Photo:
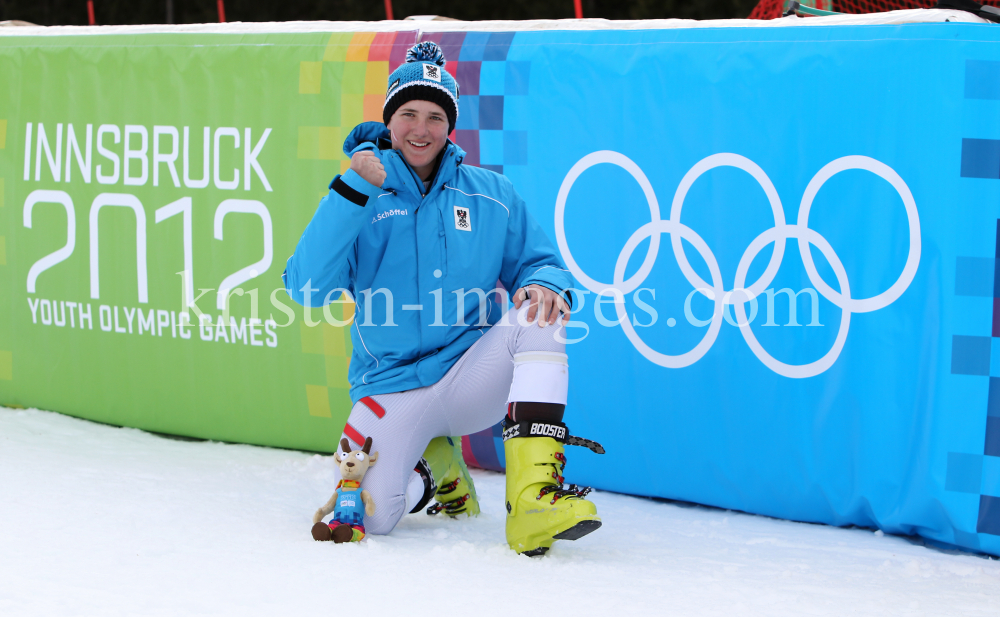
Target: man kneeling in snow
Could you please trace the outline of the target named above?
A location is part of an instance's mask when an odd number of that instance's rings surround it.
[[[569,437],[562,418],[567,398],[568,370],[564,333],[570,278],[553,247],[505,176],[462,164],[465,152],[447,139],[457,121],[459,89],[437,44],[425,42],[412,47],[405,62],[389,76],[382,123],[366,122],[353,129],[343,148],[351,158],[350,170],[334,179],[287,264],[283,278],[290,297],[306,307],[321,297],[325,306],[346,291],[356,299],[349,378],[354,405],[343,435],[358,447],[372,436],[381,457],[364,482],[379,508],[366,522],[367,533],[388,534],[405,513],[421,511],[435,495],[439,502],[427,511],[475,515],[480,509],[456,436],[482,431],[505,418],[507,540],[515,552],[542,555],[556,539],[578,539],[601,525],[586,488],[563,487],[564,443],[579,443],[600,450],[596,443]],[[496,300],[496,281],[513,290],[516,316]],[[469,294],[480,301],[464,303]]]

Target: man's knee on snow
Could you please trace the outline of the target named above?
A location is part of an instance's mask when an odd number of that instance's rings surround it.
[[[379,506],[374,515],[365,518],[365,529],[367,534],[381,535],[385,535],[391,532],[399,521],[405,512],[405,495],[398,495],[379,499]],[[385,507],[382,506],[385,501]]]

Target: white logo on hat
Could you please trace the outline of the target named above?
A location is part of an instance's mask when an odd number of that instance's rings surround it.
[[[440,83],[441,81],[441,70],[439,66],[433,64],[425,63],[423,65],[423,78],[431,80]]]

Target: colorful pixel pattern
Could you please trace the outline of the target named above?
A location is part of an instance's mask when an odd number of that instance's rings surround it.
[[[348,133],[357,125],[364,121],[381,121],[388,74],[405,61],[406,52],[417,40],[417,31],[379,33],[335,33],[331,35],[320,61],[300,61],[299,74],[299,95],[316,96],[316,104],[328,108],[328,117],[338,121],[328,126],[300,126],[298,138],[298,159],[339,160],[342,174],[349,166],[349,161],[342,151],[342,144]]]
[[[305,386],[307,407],[310,415],[319,418],[333,418],[335,410],[337,418],[345,421],[351,410],[350,385],[347,378],[349,362],[353,349],[348,327],[337,327],[323,321],[310,327],[303,319],[300,325],[302,352],[322,362],[308,362],[312,370],[306,380],[316,382]],[[344,321],[354,314],[354,304],[345,302],[331,304],[327,309],[336,319]]]
[[[988,390],[983,453],[948,452],[946,490],[978,497],[979,503],[975,532],[1000,536],[1000,266],[1000,220],[998,220],[994,256],[959,256],[956,261],[955,295],[990,300],[992,305],[990,336],[958,334],[952,336],[951,373],[956,375],[977,376],[983,379]],[[960,175],[964,178],[1000,180],[1000,139],[963,138]],[[964,99],[980,104],[994,105],[993,114],[1000,113],[1000,62],[968,60],[966,64]],[[967,546],[980,546],[976,534],[956,531],[956,543]]]
[[[455,76],[460,86],[459,115],[453,140],[467,152],[464,164],[479,166],[503,174],[504,168],[511,165],[527,165],[528,141],[526,127],[516,124],[517,114],[509,113],[510,108],[523,100],[529,91],[530,62],[508,61],[507,57],[515,32],[453,32],[425,34],[420,38],[438,43],[448,61],[445,69]]]

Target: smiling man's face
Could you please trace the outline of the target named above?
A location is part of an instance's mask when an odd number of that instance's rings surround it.
[[[392,148],[400,151],[404,158],[423,180],[428,180],[434,168],[435,159],[447,143],[449,125],[446,113],[438,104],[427,101],[413,100],[405,103],[393,114],[388,125],[391,134]]]

